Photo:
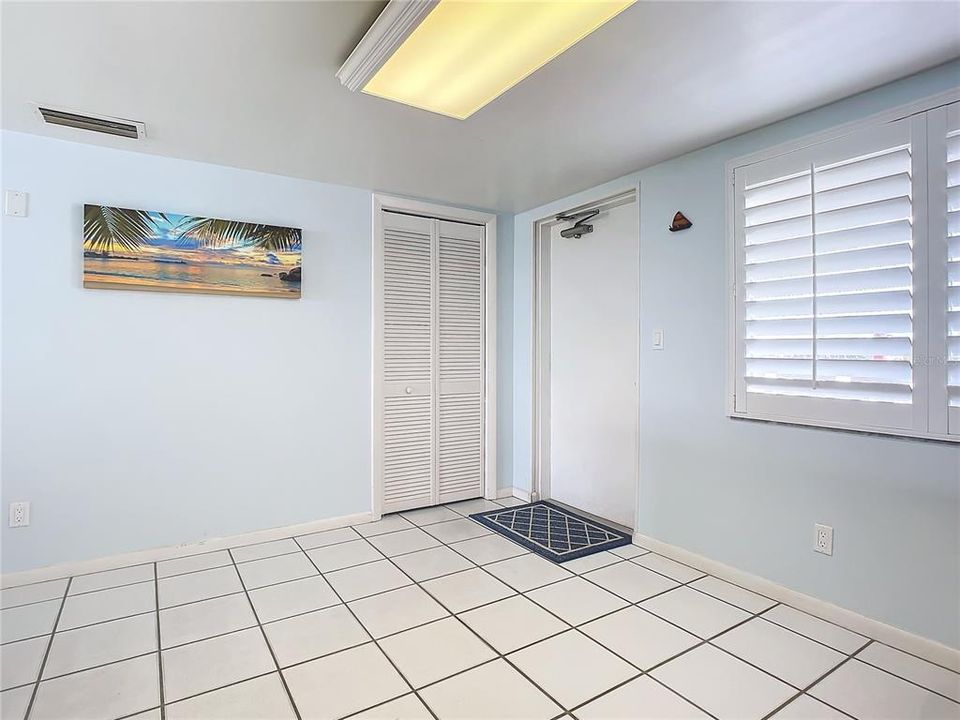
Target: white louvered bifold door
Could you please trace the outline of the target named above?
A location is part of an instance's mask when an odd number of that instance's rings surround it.
[[[737,409],[772,416],[814,418],[876,427],[909,429],[925,423],[925,403],[917,403],[918,385],[924,385],[926,374],[916,369],[914,339],[925,331],[925,322],[916,322],[925,311],[925,293],[915,293],[913,263],[925,261],[913,209],[914,177],[925,174],[925,157],[914,157],[911,140],[919,125],[908,119],[738,169],[735,176],[737,203],[738,298]]]
[[[483,307],[483,227],[444,221],[439,221],[438,270],[439,428],[438,486],[440,503],[482,496],[483,428],[483,330],[484,326]]]
[[[382,392],[382,495],[384,513],[428,505],[434,503],[434,360],[433,346],[435,273],[433,264],[434,250],[434,220],[384,211],[383,215],[382,310],[383,385]]]
[[[375,470],[379,475],[383,514],[483,496],[484,358],[484,227],[383,211],[382,216],[382,294],[381,325],[375,328],[382,345],[382,384],[378,397],[382,439]]]

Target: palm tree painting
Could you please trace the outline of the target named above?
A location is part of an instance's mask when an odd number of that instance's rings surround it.
[[[84,287],[234,294],[274,297],[300,298],[302,231],[296,228],[161,212],[85,204],[83,229],[84,245]]]

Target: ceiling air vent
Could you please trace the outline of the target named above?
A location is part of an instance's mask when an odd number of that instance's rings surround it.
[[[45,123],[117,136],[135,139],[143,138],[145,134],[145,128],[143,123],[106,116],[97,116],[40,106],[36,108]]]

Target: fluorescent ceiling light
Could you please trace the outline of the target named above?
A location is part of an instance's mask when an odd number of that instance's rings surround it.
[[[605,23],[636,0],[392,0],[337,74],[343,84],[353,89],[459,119],[465,119]]]

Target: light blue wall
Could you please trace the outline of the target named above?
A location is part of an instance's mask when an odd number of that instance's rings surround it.
[[[641,465],[638,531],[953,646],[960,644],[960,446],[732,420],[725,417],[726,289],[723,169],[726,160],[850,121],[960,85],[960,63],[956,62],[735,138],[518,215],[515,220],[513,378],[514,430],[513,475],[516,486],[529,487],[531,468],[531,305],[532,228],[534,221],[640,181],[641,192]],[[813,526],[817,521],[835,527],[835,554],[830,558],[813,552]],[[666,231],[676,210],[682,210],[694,223],[693,229],[677,235]],[[665,329],[665,351],[651,351],[649,340],[655,327]]]
[[[2,220],[2,507],[17,499],[32,502],[32,525],[12,531],[2,522],[2,572],[8,572],[366,511],[370,511],[371,244],[372,192],[5,131],[0,137],[3,187],[30,192],[30,217]],[[304,228],[303,299],[291,300],[82,289],[82,204],[86,202],[272,222]],[[513,217],[500,217],[502,260],[509,274]],[[512,406],[503,403],[499,425],[503,446],[510,449]],[[510,384],[511,343],[499,345],[507,370],[499,376]],[[504,285],[504,328],[510,328],[511,286]]]

